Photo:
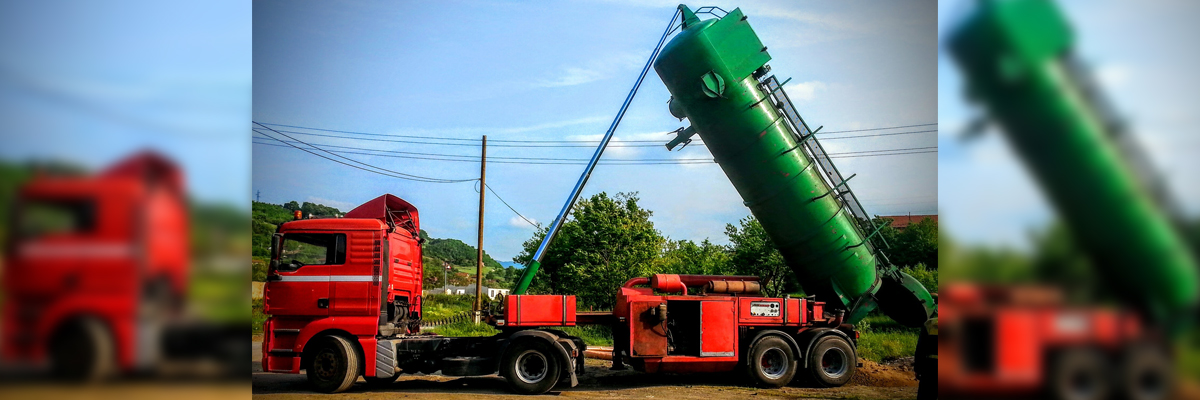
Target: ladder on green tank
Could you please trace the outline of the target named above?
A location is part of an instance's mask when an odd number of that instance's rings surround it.
[[[834,197],[842,207],[848,208],[851,213],[859,222],[856,227],[862,236],[867,238],[865,244],[870,252],[885,265],[891,265],[890,261],[882,249],[891,248],[883,237],[876,234],[880,229],[865,210],[848,184],[849,178],[843,177],[811,130],[797,111],[775,76],[771,75],[760,80],[761,89],[770,96],[772,105],[788,120],[791,131],[809,157],[816,162],[819,172],[836,194]]]

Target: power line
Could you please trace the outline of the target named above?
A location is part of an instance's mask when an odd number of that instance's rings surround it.
[[[821,132],[821,134],[845,133],[884,130],[894,129],[915,127],[928,126],[938,125],[938,123],[929,123],[912,125],[900,126],[886,127],[863,129],[849,130],[837,131],[833,131]]]
[[[281,142],[287,145],[338,163],[371,172],[403,179],[433,183],[453,183],[473,181],[475,179],[466,179],[458,180],[433,178],[403,173],[375,166],[345,157],[311,144],[304,142],[266,126],[260,124],[260,126],[313,148],[335,156],[364,166],[387,172],[393,174],[382,173],[342,162],[326,157],[303,148],[281,140],[261,131],[255,130],[255,132]]]
[[[268,123],[262,123],[266,125],[325,132],[378,137],[388,137],[471,142],[477,139],[428,136],[391,134],[386,134],[308,127],[303,126]],[[496,139],[491,142],[516,143],[593,144],[598,144],[599,140],[512,140]],[[819,132],[823,135],[828,134],[874,131],[937,125],[937,123],[922,124],[841,131]],[[936,130],[930,130],[872,135],[862,135],[836,138],[836,139],[863,137],[884,136],[915,133],[936,132]],[[289,133],[350,139],[357,140],[369,140],[360,138],[354,138],[332,135],[324,135],[305,132],[285,131]],[[397,141],[404,143],[432,144],[466,146],[476,146],[472,143],[434,143],[403,141]],[[658,140],[623,140],[617,143],[662,143]],[[543,146],[499,145],[503,147],[593,147],[591,146]],[[623,147],[650,147],[648,146],[619,146]]]
[[[532,221],[516,210],[491,188],[491,185],[483,185],[507,207],[519,217],[528,223],[536,228],[540,229],[542,227],[540,225]]]
[[[876,156],[936,153],[936,146],[927,147],[892,149],[837,153],[828,153],[830,159]],[[612,160],[600,161],[606,165],[677,165],[700,164],[712,164],[716,162],[711,159],[639,159],[637,160]],[[420,156],[427,153],[415,153],[416,155],[398,155],[339,150],[335,151],[325,150],[332,153],[364,155],[395,158],[477,163],[479,158],[470,159],[440,158],[438,154],[428,154],[436,157]],[[530,161],[495,161],[489,160],[489,163],[539,165],[581,165],[586,164],[586,160],[580,159],[555,159],[523,158]],[[254,144],[283,147],[272,143],[252,142]],[[371,151],[390,152],[385,150],[377,150],[365,149]],[[471,157],[467,156],[450,155],[456,157]],[[394,152],[398,153],[412,153],[410,152]]]
[[[912,134],[934,132],[938,132],[937,128],[932,130],[910,131],[906,132],[886,133],[879,134],[857,135],[851,136],[829,137],[824,137],[820,139],[822,141],[848,139],[870,137],[890,136],[899,135]]]
[[[462,161],[468,161],[475,162],[479,161],[479,157],[472,155],[446,154],[387,150],[359,147],[332,145],[322,144],[322,146],[328,147],[348,149],[423,156],[450,157],[466,158]],[[654,161],[675,162],[694,161],[711,162],[712,158],[657,158],[653,159],[630,159],[604,160],[607,162],[641,162]],[[929,146],[925,147],[920,147],[889,149],[882,149],[835,153],[828,153],[831,155],[845,155],[865,153],[874,153],[898,151],[923,150],[936,149],[939,146]],[[507,157],[493,156],[488,159],[525,160],[542,161],[589,161],[589,159],[579,158],[558,158],[536,157]]]
[[[462,159],[398,155],[338,150],[332,152],[343,154],[355,154],[393,158],[427,160],[478,163],[480,159]],[[680,162],[658,161],[644,162],[636,160],[613,160],[609,161],[602,161],[601,164],[610,165],[657,165],[680,164],[712,164],[713,160]],[[489,160],[489,163],[508,164],[543,165],[583,165],[587,162],[567,161],[550,161],[546,162],[534,161],[497,161]],[[289,147],[272,143],[256,142],[251,142],[255,144],[279,147]]]
[[[466,158],[466,161],[478,162],[480,157],[473,155],[447,154],[417,152],[413,152],[392,150],[383,150],[361,147],[345,146],[322,144],[324,147],[345,149],[374,151],[399,154],[404,154],[424,156],[453,157]],[[588,159],[578,158],[557,158],[535,157],[516,157],[488,156],[489,160],[493,160],[497,159],[504,160],[528,160],[551,161],[588,161]],[[671,158],[662,158],[658,159],[640,159],[640,161],[711,161],[711,158],[681,158],[677,159]],[[609,160],[612,161],[622,161],[620,160]]]

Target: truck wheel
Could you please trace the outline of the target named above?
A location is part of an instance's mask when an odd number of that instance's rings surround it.
[[[842,336],[830,335],[819,339],[813,349],[807,356],[807,368],[809,380],[819,387],[839,387],[847,383],[854,374],[857,366],[857,360],[856,353],[851,345]]]
[[[1173,385],[1173,371],[1171,361],[1160,347],[1149,345],[1136,345],[1131,347],[1126,351],[1118,379],[1121,389],[1122,398],[1133,400],[1159,400],[1167,398]]]
[[[1073,348],[1064,351],[1054,358],[1051,366],[1048,384],[1048,397],[1057,400],[1099,400],[1108,398],[1110,390],[1107,360],[1095,351],[1084,348]]]
[[[937,360],[932,360],[928,366],[929,368],[928,372],[924,373],[918,383],[917,400],[935,400],[938,398],[937,369]]]
[[[763,387],[776,388],[784,386],[791,382],[796,373],[797,361],[793,351],[787,342],[777,336],[768,336],[758,341],[749,352],[746,365],[747,372],[757,385]]]
[[[514,392],[521,394],[542,394],[547,392],[557,384],[562,370],[551,344],[544,341],[536,340],[524,340],[514,343],[503,358],[500,370],[502,376],[506,378]]]
[[[351,387],[360,374],[359,369],[359,358],[355,347],[347,339],[337,336],[328,336],[311,344],[317,346],[313,351],[306,372],[308,380],[318,392],[335,393],[344,391]]]
[[[69,325],[60,330],[54,337],[51,349],[51,362],[52,374],[56,378],[74,381],[93,382],[103,380],[111,376],[116,371],[115,358],[115,349],[111,333],[100,321],[88,318]]]

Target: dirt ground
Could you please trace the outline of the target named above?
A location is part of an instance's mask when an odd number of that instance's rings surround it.
[[[910,367],[901,362],[896,365],[882,365],[866,361],[850,384],[840,388],[818,389],[795,386],[776,389],[762,389],[745,386],[739,374],[646,374],[630,370],[610,371],[611,361],[588,359],[578,387],[548,393],[548,395],[574,398],[648,399],[680,399],[751,398],[872,399],[916,399],[916,384]],[[504,379],[498,376],[472,377],[449,377],[437,375],[402,375],[397,382],[382,388],[369,387],[362,379],[347,392],[331,396],[312,392],[303,375],[263,373],[256,360],[252,383],[253,397],[267,399],[343,398],[349,399],[396,398],[431,399],[468,399],[475,400],[518,397],[510,392]]]

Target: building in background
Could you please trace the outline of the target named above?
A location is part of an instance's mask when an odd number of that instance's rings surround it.
[[[938,222],[938,215],[935,214],[931,215],[914,215],[910,214],[908,215],[886,216],[880,216],[880,218],[886,218],[891,220],[890,226],[898,231],[902,231],[910,225],[918,223],[928,218],[929,219],[936,223]]]

